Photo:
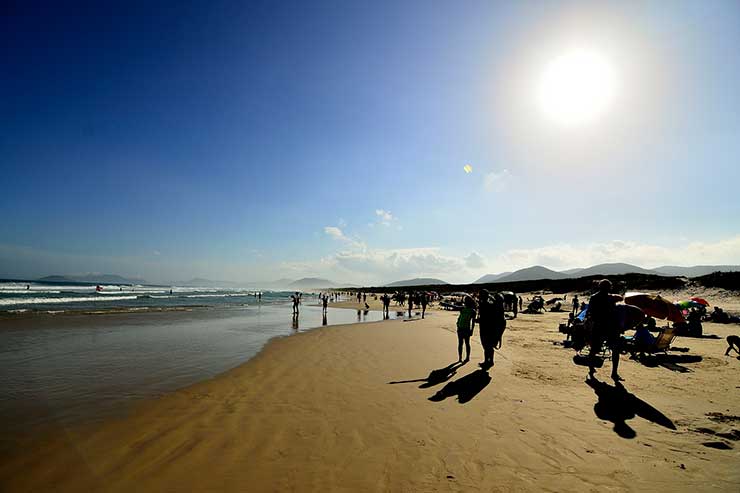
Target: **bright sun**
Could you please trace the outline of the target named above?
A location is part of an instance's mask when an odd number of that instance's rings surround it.
[[[570,126],[594,122],[609,109],[614,98],[616,84],[614,71],[608,60],[598,52],[583,50],[578,50],[559,56],[547,64],[539,81],[538,92],[538,102],[542,110],[549,119],[557,123]]]

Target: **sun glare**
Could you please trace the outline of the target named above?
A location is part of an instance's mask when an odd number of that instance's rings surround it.
[[[604,115],[610,107],[614,98],[616,81],[614,71],[608,60],[598,52],[583,50],[579,50],[564,54],[553,59],[545,67],[539,82],[537,98],[539,105],[547,118],[559,124],[571,126],[594,122]]]

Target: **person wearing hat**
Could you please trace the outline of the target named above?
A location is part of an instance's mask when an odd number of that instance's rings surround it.
[[[610,294],[613,285],[607,278],[599,281],[598,292],[591,297],[588,304],[587,318],[592,325],[592,338],[589,356],[589,376],[593,377],[596,371],[594,365],[595,357],[605,343],[612,350],[612,379],[616,382],[623,380],[618,373],[618,369],[621,345],[620,344],[620,332],[616,314],[616,303],[621,300],[621,296]]]

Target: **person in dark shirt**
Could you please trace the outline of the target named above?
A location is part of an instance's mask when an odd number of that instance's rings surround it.
[[[479,365],[486,370],[494,365],[494,349],[501,346],[501,339],[506,326],[506,320],[504,314],[503,297],[497,294],[493,300],[486,289],[480,291],[479,308],[479,331],[481,343],[484,353],[484,361]]]
[[[609,280],[605,279],[599,282],[599,291],[590,298],[588,305],[587,318],[592,325],[592,338],[589,359],[589,376],[593,377],[595,373],[594,361],[597,353],[601,351],[602,347],[605,343],[612,351],[612,379],[617,382],[622,380],[618,373],[619,358],[621,346],[619,326],[616,315],[616,302],[622,300],[621,296],[609,294],[613,286]]]

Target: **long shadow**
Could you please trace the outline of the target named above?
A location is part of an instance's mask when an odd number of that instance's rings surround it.
[[[654,367],[661,366],[670,370],[683,373],[694,371],[678,363],[695,363],[703,361],[703,357],[698,355],[680,355],[658,354],[654,354],[638,358],[639,362],[645,366],[650,367]]]
[[[637,433],[625,422],[638,416],[661,426],[674,430],[676,429],[674,423],[660,411],[628,391],[619,383],[613,386],[590,377],[586,382],[595,392],[599,399],[594,406],[594,411],[597,417],[614,423],[614,431],[623,438],[631,439],[635,437]]]
[[[451,397],[458,396],[458,403],[463,404],[469,402],[489,384],[492,379],[488,372],[482,369],[476,371],[447,384],[434,395],[428,398],[430,401],[439,402]]]
[[[419,382],[423,382],[418,388],[428,388],[446,381],[453,377],[459,368],[463,366],[466,362],[455,362],[443,368],[432,370],[428,376],[424,378],[387,382],[390,384],[412,383]]]

